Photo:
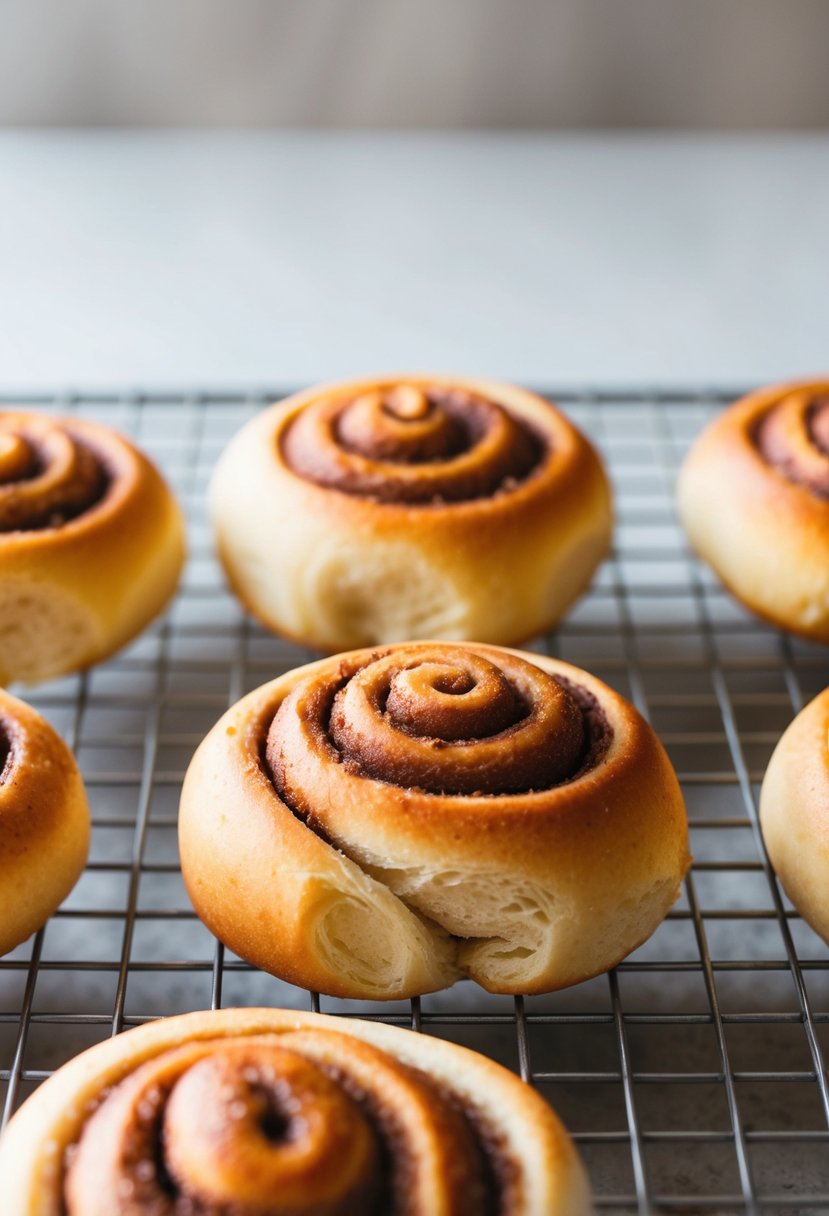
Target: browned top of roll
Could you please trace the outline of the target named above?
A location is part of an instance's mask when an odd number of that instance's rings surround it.
[[[469,501],[508,491],[532,475],[543,459],[546,442],[526,421],[500,403],[468,389],[449,385],[402,382],[358,392],[337,392],[314,399],[291,421],[282,439],[284,457],[291,470],[317,484],[348,494],[384,502],[422,505]]]
[[[314,752],[344,764],[353,771],[396,786],[440,794],[504,795],[549,789],[577,777],[597,762],[612,740],[612,730],[595,697],[584,688],[541,669],[512,653],[424,642],[345,657],[332,672],[307,677],[282,703],[270,727],[266,749],[267,766],[280,794],[289,804],[302,807],[302,751],[294,755],[292,722],[299,719],[312,738]]]
[[[801,485],[820,497],[829,498],[829,393],[798,386],[782,393],[778,400],[760,417],[753,436],[758,449],[766,461],[775,467],[791,482]]]
[[[0,418],[0,532],[32,531],[59,527],[87,512],[102,500],[110,483],[111,473],[101,452],[97,450],[66,421],[21,413],[1,413]]]

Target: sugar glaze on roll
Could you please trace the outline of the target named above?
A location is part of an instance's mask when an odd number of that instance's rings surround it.
[[[410,996],[444,987],[465,973],[494,993],[542,992],[575,983],[611,967],[652,933],[676,898],[688,861],[686,817],[676,777],[655,734],[629,703],[589,674],[555,660],[487,646],[426,642],[349,653],[300,668],[251,693],[224,715],[196,752],[183,787],[179,825],[183,877],[196,910],[210,929],[236,952],[279,977],[331,995],[382,999]]]
[[[550,403],[520,388],[486,381],[438,376],[410,376],[339,383],[313,388],[263,411],[239,432],[219,460],[209,494],[218,550],[231,585],[247,607],[271,629],[328,652],[420,637],[518,642],[551,626],[586,588],[611,539],[610,490],[598,455],[583,435]]]

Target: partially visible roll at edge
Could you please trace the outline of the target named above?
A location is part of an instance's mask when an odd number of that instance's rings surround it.
[[[103,659],[125,645],[159,613],[174,593],[185,557],[185,531],[182,513],[171,491],[153,463],[121,434],[110,428],[83,420],[7,411],[0,413],[0,440],[13,441],[18,435],[30,435],[42,445],[52,436],[66,437],[94,456],[104,476],[104,490],[87,508],[51,525],[0,530],[0,684],[15,681],[34,683],[86,667]],[[7,496],[15,492],[14,480],[0,483]],[[29,483],[24,476],[18,483],[22,494]]]
[[[83,782],[71,752],[47,721],[28,705],[0,689],[0,732],[8,739],[9,751],[0,779],[0,956],[8,952],[40,928],[72,889],[83,870],[89,846],[90,826],[88,805]]]
[[[765,774],[760,797],[760,820],[770,858],[789,898],[806,921],[825,941],[829,942],[829,689],[826,689],[795,717],[777,744]]]
[[[829,499],[816,491],[811,482],[795,480],[791,462],[776,463],[778,452],[764,453],[757,430],[776,408],[795,408],[802,416],[810,401],[829,397],[829,380],[820,380],[772,386],[750,394],[719,414],[696,440],[681,469],[677,490],[679,514],[694,549],[715,571],[727,588],[753,612],[780,628],[823,643],[829,643]],[[829,458],[814,435],[810,452],[804,443],[800,453],[809,466],[822,463],[829,478]]]
[[[501,1066],[465,1048],[431,1037],[375,1023],[269,1009],[237,1009],[181,1015],[141,1026],[95,1046],[65,1065],[24,1104],[0,1139],[0,1175],[3,1181],[3,1216],[62,1216],[66,1149],[77,1142],[84,1124],[106,1092],[146,1061],[183,1044],[234,1037],[283,1034],[298,1030],[320,1030],[355,1036],[433,1078],[492,1133],[492,1141],[516,1173],[516,1185],[511,1188],[519,1200],[495,1216],[588,1216],[592,1209],[585,1172],[570,1139],[548,1104],[533,1090]]]

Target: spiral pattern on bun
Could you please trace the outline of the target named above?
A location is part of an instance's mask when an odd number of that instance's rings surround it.
[[[41,927],[73,887],[84,867],[89,843],[89,813],[83,783],[71,753],[52,727],[30,706],[0,690],[0,956],[8,952]]]
[[[751,394],[722,413],[696,441],[681,471],[678,490],[680,514],[694,548],[713,568],[729,589],[751,610],[781,628],[829,644],[829,380],[777,386]]]
[[[428,642],[346,654],[299,669],[251,693],[228,712],[201,744],[185,779],[179,821],[182,868],[188,892],[201,919],[232,949],[272,973],[315,990],[346,997],[395,998],[434,990],[467,973],[492,992],[540,992],[572,984],[608,968],[650,935],[674,900],[688,861],[686,819],[676,778],[654,733],[627,702],[587,673],[553,660],[492,647]]]
[[[544,440],[524,420],[478,393],[446,386],[421,386],[403,383],[354,395],[322,397],[300,412],[285,432],[283,447],[290,467],[318,484],[384,502],[437,505],[486,497],[514,488],[541,462]]]
[[[218,547],[230,583],[250,610],[276,631],[327,650],[431,636],[455,640],[483,636],[495,641],[515,641],[539,632],[557,620],[586,585],[610,544],[610,491],[598,456],[584,437],[545,400],[512,386],[444,377],[413,376],[337,384],[309,390],[263,412],[243,428],[220,459],[211,487],[211,506]]]
[[[183,1212],[207,1216],[433,1216],[586,1216],[591,1207],[582,1165],[555,1115],[536,1093],[503,1068],[461,1047],[380,1025],[271,1010],[230,1010],[186,1015],[136,1029],[93,1048],[64,1067],[23,1106],[0,1143],[0,1168],[4,1181],[4,1216],[177,1216]]]
[[[403,788],[415,788],[433,794],[501,795],[547,789],[572,778],[585,764],[587,726],[577,700],[560,679],[514,654],[488,655],[457,646],[418,644],[398,647],[365,664],[364,655],[339,662],[336,681],[309,677],[287,697],[276,714],[268,734],[267,759],[279,791],[290,800],[303,801],[309,781],[309,763],[327,771],[335,749],[347,773],[361,774]],[[609,743],[609,727],[601,718],[599,728]]]
[[[0,681],[37,681],[87,666],[124,645],[160,611],[174,589],[184,557],[183,522],[174,499],[154,466],[122,437],[110,429],[78,419],[64,419],[19,412],[0,412],[0,623]]]

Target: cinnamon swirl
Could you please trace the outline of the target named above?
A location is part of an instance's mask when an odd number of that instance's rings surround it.
[[[418,637],[517,641],[544,630],[557,620],[584,589],[609,546],[611,526],[610,492],[599,458],[585,438],[552,406],[533,394],[508,385],[435,376],[412,376],[335,384],[311,389],[268,409],[245,426],[220,459],[211,487],[211,507],[218,549],[230,583],[247,607],[273,630],[328,651]]]
[[[590,675],[559,661],[487,646],[426,642],[343,654],[294,671],[247,695],[218,722],[197,751],[184,782],[179,823],[183,878],[198,915],[230,948],[269,972],[306,987],[342,997],[395,998],[436,990],[466,973],[495,993],[541,992],[573,984],[610,967],[650,935],[674,901],[688,861],[686,819],[677,780],[655,734],[628,702]]]
[[[123,437],[106,427],[75,419],[8,411],[0,413],[0,682],[36,682],[88,666],[123,646],[159,612],[175,589],[184,554],[182,517],[172,495],[154,466]]]
[[[454,1044],[373,1023],[266,1009],[238,1009],[178,1016],[139,1027],[97,1045],[63,1067],[33,1095],[12,1120],[0,1143],[4,1216],[312,1216],[587,1216],[591,1209],[585,1174],[570,1140],[552,1110],[532,1089],[499,1065]]]
[[[783,629],[829,644],[829,381],[815,381],[765,388],[739,401],[715,420],[697,441],[682,468],[678,490],[680,515],[694,548],[711,565],[725,584],[749,609]]]

